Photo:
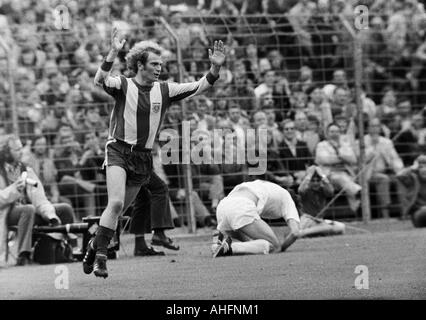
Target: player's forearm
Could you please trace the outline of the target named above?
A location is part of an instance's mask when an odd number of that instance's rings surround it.
[[[96,85],[102,85],[107,77],[108,77],[111,70],[116,57],[117,57],[118,53],[118,51],[113,49],[111,49],[108,54],[105,58],[101,65],[98,69],[95,76],[95,80],[94,81]]]
[[[281,248],[282,253],[284,251],[296,241],[299,236],[299,224],[296,220],[292,219],[288,219],[287,223],[290,229],[290,234],[285,238]]]
[[[220,70],[221,66],[216,65],[212,64],[210,69],[210,73],[215,77],[218,77],[219,75]]]

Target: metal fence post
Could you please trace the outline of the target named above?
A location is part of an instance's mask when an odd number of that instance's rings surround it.
[[[347,20],[340,14],[340,19],[346,29],[350,34],[353,40],[354,48],[354,71],[355,89],[356,103],[358,114],[357,118],[358,122],[359,146],[358,171],[360,175],[361,195],[361,205],[363,222],[368,223],[371,219],[369,191],[369,184],[367,178],[367,173],[365,165],[365,152],[364,129],[364,118],[362,101],[361,97],[362,91],[361,87],[362,77],[362,70],[363,66],[362,59],[362,46],[359,34],[355,31]]]
[[[185,183],[186,201],[187,214],[188,224],[188,233],[196,233],[196,225],[195,212],[192,199],[192,195],[193,187],[192,180],[191,163],[187,164],[183,164],[184,168]],[[183,65],[181,49],[180,42],[177,36],[170,26],[164,18],[165,17],[160,17],[160,21],[167,31],[172,36],[176,43],[178,68],[179,82],[183,82],[183,70],[182,72]],[[182,107],[182,111],[183,117],[185,114],[185,103]],[[182,150],[182,153],[187,151],[190,152],[190,150]],[[184,117],[181,118],[184,119]]]
[[[7,62],[7,68],[9,84],[10,104],[12,115],[12,123],[13,133],[18,136],[19,136],[18,116],[17,111],[15,93],[14,79],[13,68],[11,61],[11,56],[10,52],[11,50],[7,43],[6,43],[4,39],[0,38],[0,45],[3,49],[5,51]]]

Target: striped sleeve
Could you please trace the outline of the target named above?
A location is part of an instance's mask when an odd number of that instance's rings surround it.
[[[216,77],[209,72],[199,80],[194,82],[184,83],[168,83],[169,89],[169,97],[171,102],[177,101],[197,95],[201,94],[201,93],[210,88],[219,77]]]
[[[120,76],[116,76],[112,77],[109,75],[110,73],[99,68],[96,74],[94,79],[95,85],[97,85],[102,86],[105,91],[106,92],[110,95],[114,97],[120,92],[121,86],[121,78]]]

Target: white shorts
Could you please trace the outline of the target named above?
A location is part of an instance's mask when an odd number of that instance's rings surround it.
[[[217,219],[218,224],[217,229],[222,232],[230,231],[234,231],[239,229],[255,221],[261,219],[258,213],[256,205],[253,201],[243,197],[226,197],[218,204],[216,213]]]

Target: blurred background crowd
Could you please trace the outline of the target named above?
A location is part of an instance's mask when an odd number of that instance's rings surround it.
[[[345,189],[345,197],[334,203],[327,216],[335,218],[359,218],[359,182],[356,177],[359,136],[354,86],[354,49],[351,36],[342,23],[342,17],[354,23],[354,7],[365,4],[369,9],[368,28],[361,33],[363,74],[361,102],[365,123],[367,161],[370,165],[368,177],[371,182],[373,217],[384,217],[399,213],[398,187],[394,178],[401,170],[415,165],[415,159],[425,152],[426,132],[424,125],[426,113],[426,25],[425,0],[382,0],[360,1],[326,0],[185,0],[118,0],[68,1],[46,0],[1,0],[0,5],[0,34],[10,51],[0,47],[0,136],[13,131],[11,85],[13,77],[20,139],[23,143],[22,162],[33,168],[45,187],[47,196],[52,203],[64,202],[73,206],[78,220],[86,216],[99,215],[106,204],[105,177],[102,168],[105,144],[108,137],[108,123],[113,101],[104,91],[93,84],[94,75],[109,47],[111,26],[117,26],[127,39],[125,47],[114,64],[112,74],[132,76],[125,64],[125,55],[135,42],[150,39],[157,41],[164,49],[163,81],[179,81],[179,67],[183,75],[183,81],[199,80],[209,68],[207,50],[215,40],[222,39],[228,47],[227,63],[213,89],[204,96],[171,106],[165,118],[164,127],[180,130],[182,120],[190,121],[192,130],[210,131],[220,128],[244,140],[247,128],[268,130],[267,172],[261,176],[250,177],[247,170],[251,163],[191,165],[198,226],[205,226],[205,216],[212,216],[219,200],[237,184],[255,178],[268,179],[297,192],[308,166],[315,163],[323,169],[338,190]],[[179,165],[161,165],[157,149],[156,170],[169,185],[173,203],[176,207],[175,224],[182,223],[186,213],[179,210],[184,199],[183,167]],[[163,17],[177,35],[182,51],[183,66],[177,62],[176,43],[161,22]],[[53,10],[62,8],[62,17]],[[346,209],[337,211],[339,202]],[[8,59],[12,70],[12,77],[8,70]]]

